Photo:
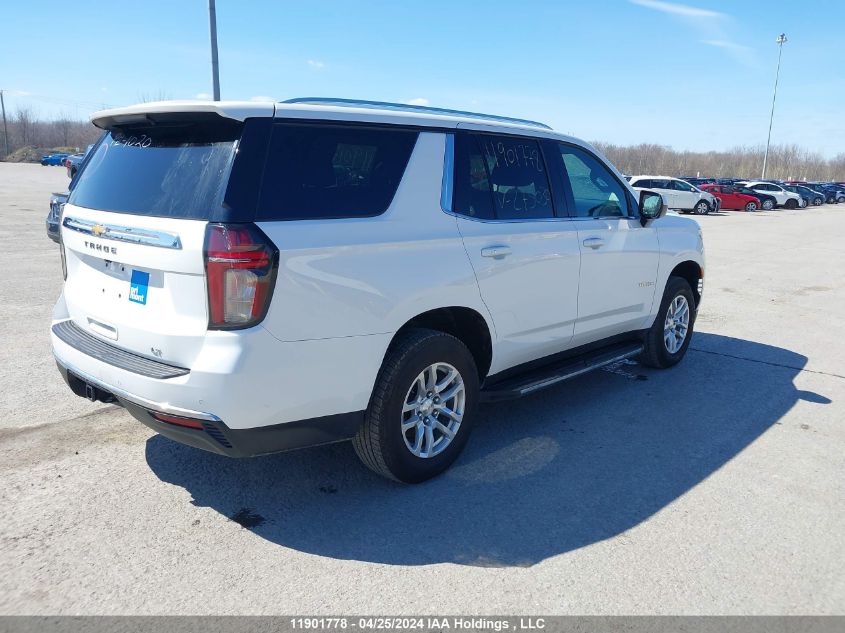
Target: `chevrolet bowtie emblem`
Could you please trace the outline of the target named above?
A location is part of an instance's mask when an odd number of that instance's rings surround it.
[[[109,229],[99,224],[95,224],[92,228],[91,230],[94,235],[99,236],[100,236],[108,232]]]

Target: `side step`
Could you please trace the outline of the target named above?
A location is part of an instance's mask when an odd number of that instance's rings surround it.
[[[641,343],[624,343],[603,348],[572,358],[568,358],[559,362],[533,369],[521,374],[497,382],[482,389],[480,396],[482,402],[500,401],[524,396],[613,363],[639,355],[645,349]]]

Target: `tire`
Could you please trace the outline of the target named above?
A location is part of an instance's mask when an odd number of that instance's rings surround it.
[[[764,210],[771,210],[774,208],[774,204],[771,199],[767,199],[762,201],[761,205]]]
[[[784,206],[788,209],[793,210],[791,209],[796,209],[798,205],[797,201],[791,198],[786,201],[786,202]]]
[[[418,483],[436,476],[448,468],[461,453],[471,432],[479,391],[479,377],[472,354],[460,340],[443,332],[425,329],[412,329],[403,335],[390,346],[378,375],[364,421],[353,441],[355,452],[366,466],[382,476],[405,483]],[[446,394],[456,389],[458,379],[463,387],[462,397],[460,390],[447,401],[437,404],[427,394],[437,395],[437,388],[431,389],[431,384],[442,384],[440,392]],[[450,407],[457,413],[464,412],[459,422],[441,411]],[[414,419],[421,420],[403,432],[402,426]],[[458,374],[450,383],[443,384],[452,370]],[[435,367],[435,380],[430,380],[429,369]],[[455,432],[451,439],[444,431],[444,427]],[[408,405],[414,406],[416,400],[416,408],[404,411]],[[424,394],[420,389],[424,387],[430,389]],[[420,448],[416,455],[413,445]]]
[[[707,215],[710,211],[710,206],[708,202],[704,200],[702,200],[697,203],[693,209],[693,213],[697,215]]]
[[[41,166],[47,166],[48,163],[45,161],[40,161]]]
[[[820,206],[824,203],[824,199],[820,197],[814,197],[813,200],[813,205],[816,206]]]
[[[750,201],[745,204],[744,210],[748,212],[753,212],[757,211],[757,203],[752,201]]]
[[[838,196],[836,200],[837,203],[845,203],[845,196]]]
[[[829,196],[826,201],[828,204],[832,204],[836,203],[836,201],[835,197],[831,196]]]
[[[693,293],[689,284],[685,279],[673,276],[669,278],[661,303],[659,311],[651,328],[647,331],[644,341],[645,347],[639,358],[640,362],[646,366],[658,368],[666,368],[676,365],[684,357],[692,337],[695,317],[695,305]],[[677,300],[680,304],[682,298],[686,305],[687,324],[683,340],[678,342],[677,335],[674,340],[675,344],[680,343],[678,347],[671,350],[664,337],[667,336],[666,326],[669,316],[669,309]]]

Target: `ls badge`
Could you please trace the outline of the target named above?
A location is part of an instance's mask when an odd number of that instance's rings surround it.
[[[133,270],[132,273],[130,285],[129,299],[130,301],[142,304],[146,304],[150,276],[148,272]]]

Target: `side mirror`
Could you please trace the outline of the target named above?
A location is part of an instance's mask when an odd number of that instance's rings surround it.
[[[641,223],[644,227],[649,222],[660,218],[666,215],[668,208],[661,194],[651,191],[641,191],[640,196],[639,207]]]

